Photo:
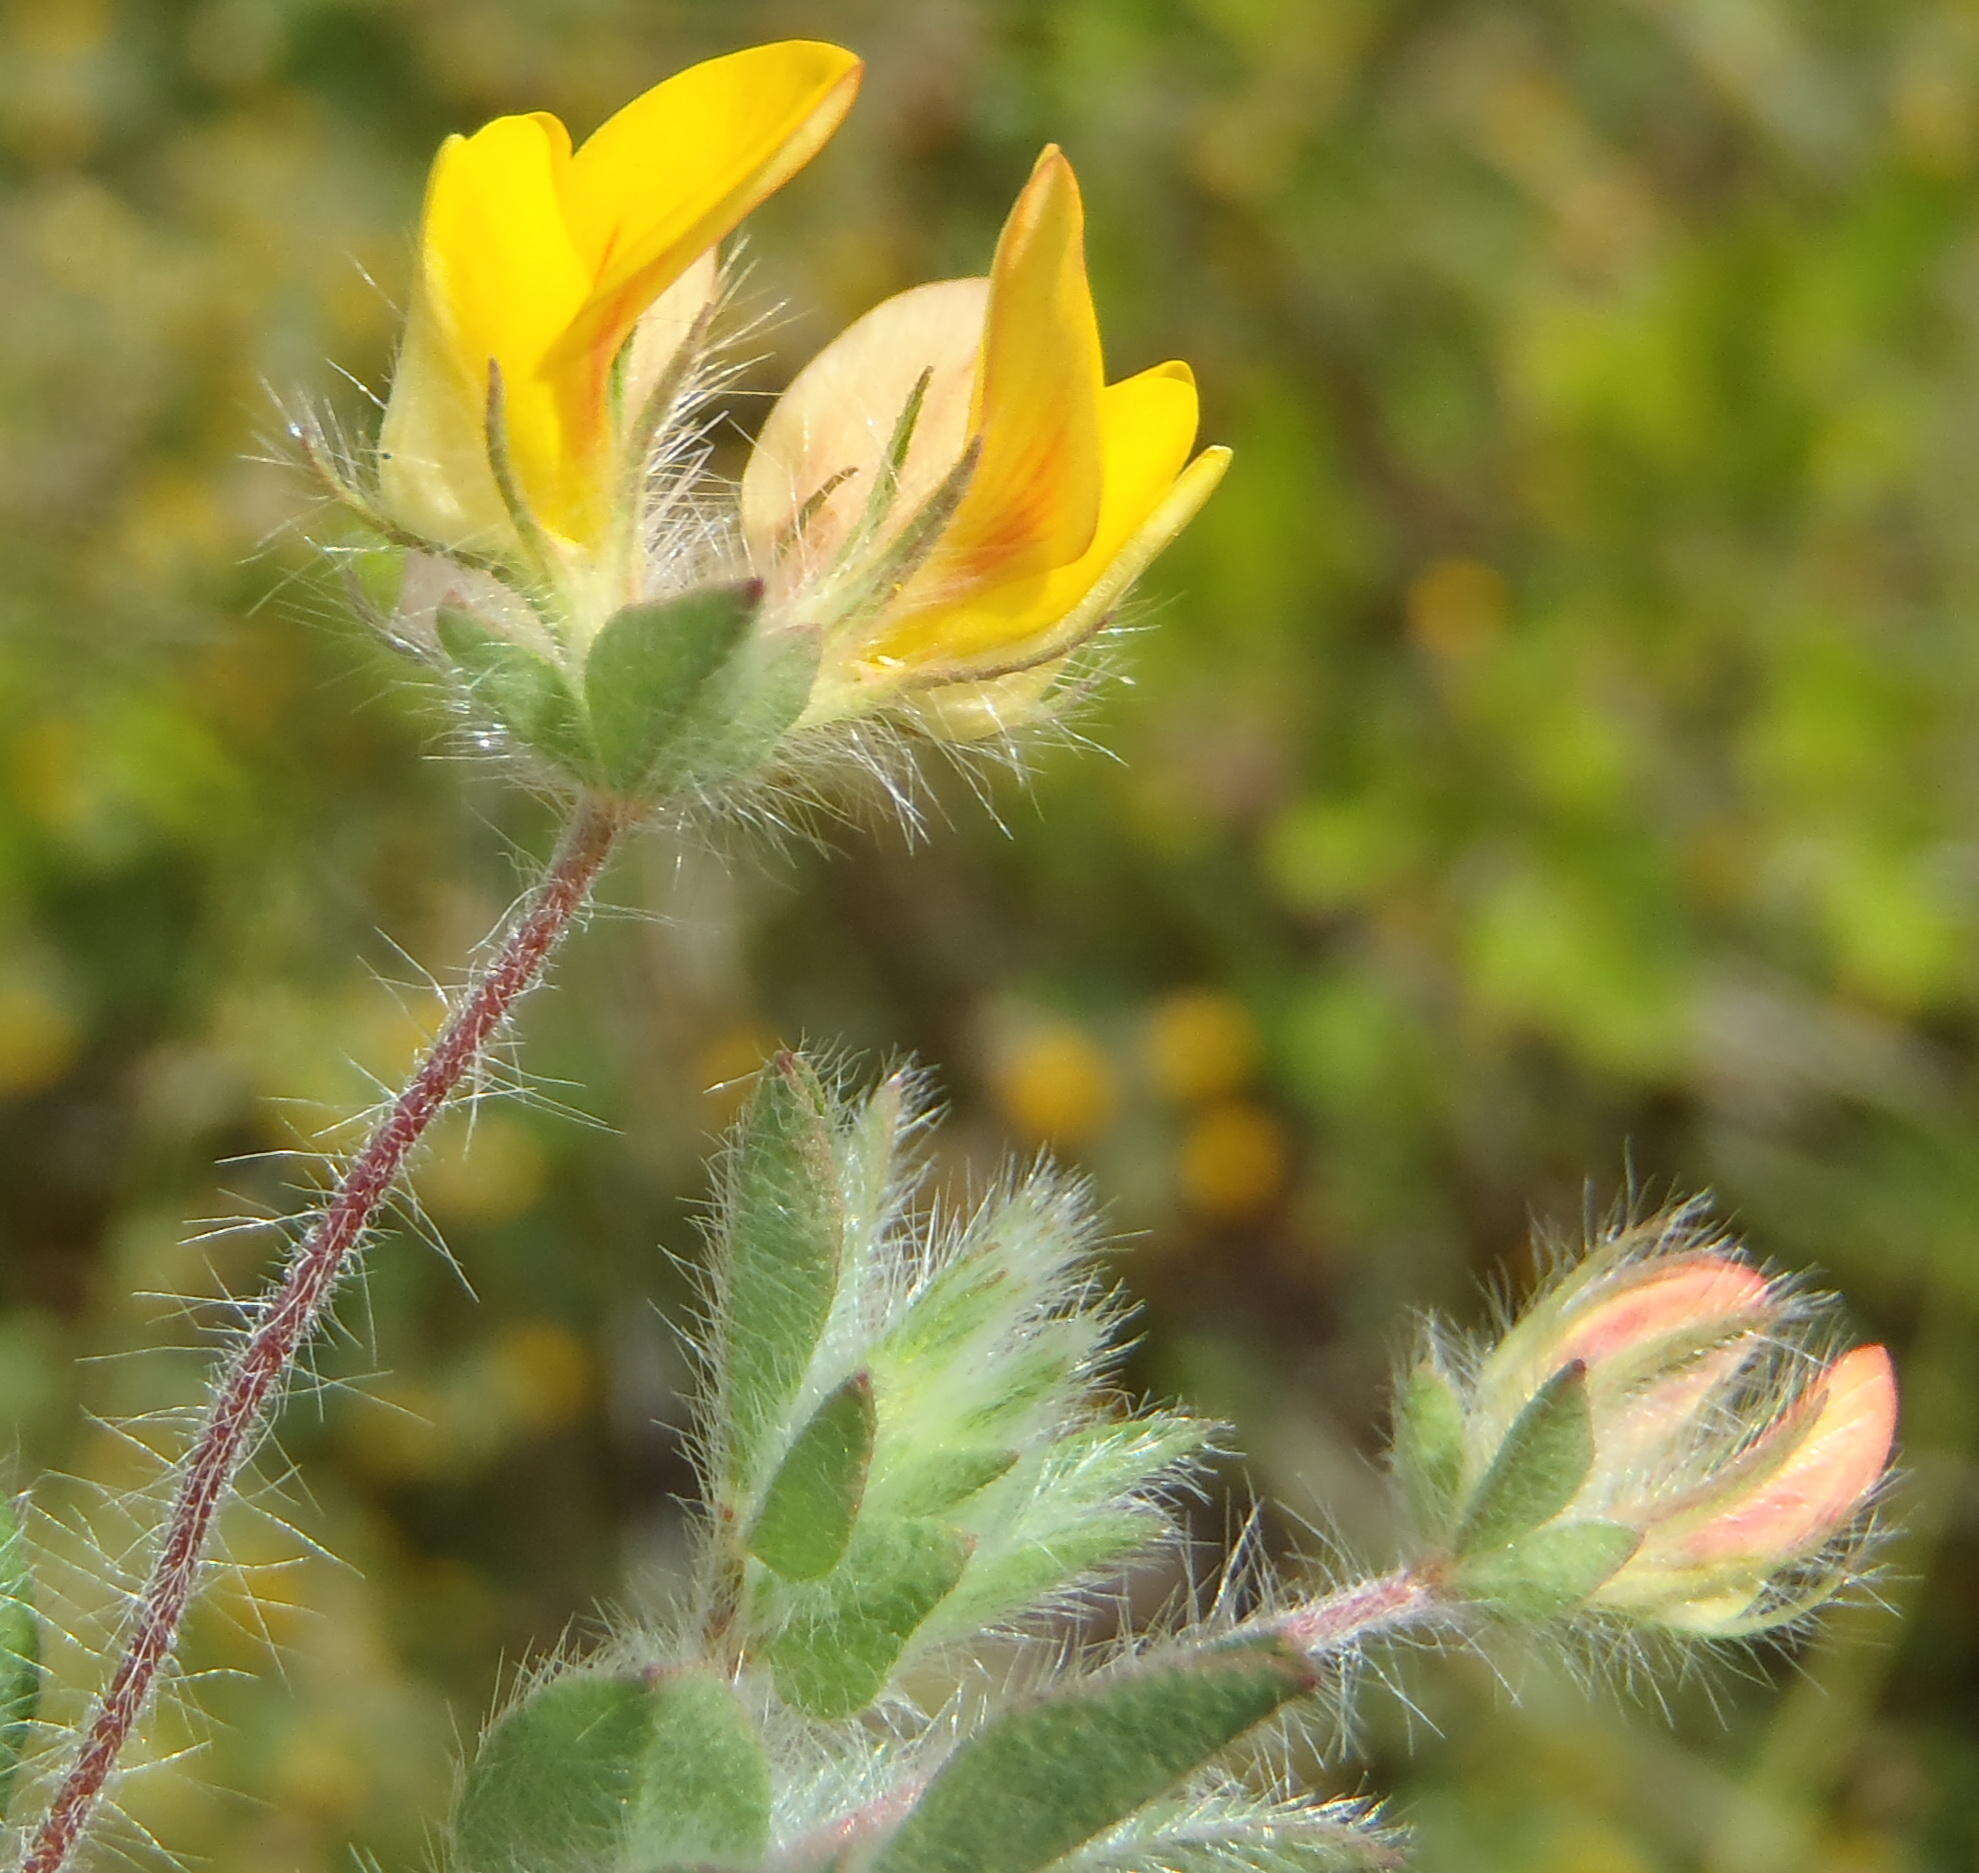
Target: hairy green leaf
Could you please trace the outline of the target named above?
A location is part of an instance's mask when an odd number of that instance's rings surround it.
[[[864,1495],[873,1452],[876,1423],[872,1381],[861,1371],[836,1388],[822,1403],[798,1435],[773,1476],[749,1539],[751,1553],[790,1580],[809,1581],[830,1573],[846,1552]]]
[[[882,1694],[915,1631],[962,1577],[972,1545],[965,1536],[932,1523],[865,1517],[841,1563],[825,1579],[805,1588],[789,1589],[785,1621],[766,1647],[779,1693],[786,1702],[816,1718],[844,1718],[869,1706]]]
[[[467,1773],[453,1822],[451,1868],[457,1873],[649,1873],[665,1867],[743,1867],[759,1862],[770,1840],[770,1779],[760,1739],[729,1688],[712,1676],[684,1672],[624,1676],[578,1675],[549,1680],[496,1722],[486,1735]]]
[[[786,1053],[763,1068],[729,1162],[726,1200],[719,1237],[717,1304],[721,1386],[714,1429],[723,1479],[738,1502],[753,1496],[791,1432],[790,1414],[832,1308],[842,1259],[844,1220],[826,1094],[808,1064]]]
[[[1424,1359],[1409,1376],[1396,1401],[1392,1459],[1410,1509],[1422,1531],[1438,1539],[1447,1533],[1457,1513],[1464,1454],[1464,1409],[1452,1382],[1433,1359]]]
[[[1260,1645],[1146,1665],[1106,1680],[1074,1687],[996,1719],[951,1757],[875,1860],[874,1873],[1034,1873],[1172,1789],[1222,1750],[1313,1688],[1313,1669],[1287,1647]]]
[[[475,706],[509,736],[573,777],[589,777],[597,763],[578,698],[561,670],[545,658],[493,630],[468,611],[456,606],[442,605],[435,624],[441,645],[458,670]]]
[[[703,691],[665,754],[661,772],[675,786],[714,786],[755,771],[770,757],[810,700],[820,662],[821,640],[815,631],[785,629],[753,637]]]
[[[904,1452],[888,1481],[889,1507],[909,1517],[936,1515],[955,1509],[1014,1469],[1022,1453],[1016,1448],[952,1448],[945,1446]]]
[[[624,607],[607,620],[590,647],[583,682],[593,730],[607,783],[634,796],[650,790],[675,763],[668,760],[684,730],[692,724],[704,694],[740,650],[754,624],[762,599],[759,581],[703,587],[669,599]]]
[[[1123,1567],[1161,1538],[1171,1524],[1162,1510],[1149,1506],[1091,1508],[1047,1532],[982,1543],[954,1592],[944,1600],[915,1638],[916,1648],[968,1639],[986,1630],[1011,1625],[1043,1609],[1087,1579]]]
[[[1476,1554],[1457,1569],[1452,1583],[1459,1592],[1507,1613],[1530,1617],[1547,1617],[1568,1612],[1582,1605],[1631,1558],[1642,1541],[1637,1530],[1612,1521],[1591,1519],[1543,1525],[1509,1546]]]

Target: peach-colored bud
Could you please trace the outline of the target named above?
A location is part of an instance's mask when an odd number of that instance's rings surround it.
[[[1689,1332],[1760,1311],[1767,1303],[1771,1284],[1759,1271],[1742,1262],[1714,1255],[1672,1260],[1644,1278],[1623,1285],[1605,1298],[1596,1298],[1575,1317],[1569,1314],[1567,1330],[1548,1354],[1556,1367],[1578,1359],[1591,1368],[1661,1338]]]
[[[1855,1349],[1834,1362],[1806,1396],[1801,1409],[1769,1433],[1769,1438],[1799,1437],[1790,1455],[1726,1508],[1684,1536],[1678,1548],[1683,1562],[1695,1565],[1752,1560],[1771,1566],[1816,1549],[1855,1513],[1883,1473],[1892,1446],[1897,1412],[1896,1382],[1887,1349],[1872,1344]],[[1816,1413],[1812,1425],[1801,1429],[1807,1409]]]

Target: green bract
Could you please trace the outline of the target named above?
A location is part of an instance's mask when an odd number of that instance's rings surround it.
[[[638,802],[663,800],[744,777],[768,760],[809,699],[817,664],[817,640],[808,632],[763,630],[760,585],[747,581],[696,588],[666,600],[626,606],[604,621],[577,668],[555,651],[531,648],[454,602],[441,606],[436,622],[439,648],[461,686],[471,713],[564,783]]]

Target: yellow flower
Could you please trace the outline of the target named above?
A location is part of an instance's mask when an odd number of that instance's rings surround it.
[[[771,413],[741,484],[742,523],[752,562],[783,609],[826,630],[825,665],[811,719],[852,713],[909,694],[935,731],[961,738],[988,733],[1037,709],[1071,651],[1101,626],[1136,576],[1194,515],[1224,473],[1229,451],[1214,447],[1192,458],[1198,403],[1189,367],[1174,361],[1108,385],[1084,258],[1082,202],[1070,164],[1056,147],[1045,150],[1003,229],[989,277],[929,283],[889,299],[856,322],[801,372]]]
[[[428,180],[418,282],[380,439],[382,500],[393,522],[439,545],[510,551],[517,532],[490,458],[490,372],[499,373],[502,435],[494,439],[520,500],[547,535],[583,553],[604,538],[612,519],[621,411],[635,411],[715,292],[714,246],[811,158],[845,118],[863,69],[854,55],[827,44],[795,40],[751,49],[691,67],[635,99],[574,150],[563,123],[546,113],[504,117],[442,146]]]

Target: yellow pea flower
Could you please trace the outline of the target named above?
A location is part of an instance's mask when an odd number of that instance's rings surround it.
[[[1055,146],[1044,151],[1003,229],[989,276],[914,287],[865,314],[802,371],[770,414],[741,483],[741,521],[752,564],[782,609],[825,630],[825,663],[810,719],[854,714],[897,696],[910,696],[933,732],[961,739],[994,732],[1038,710],[1069,654],[1102,625],[1135,577],[1195,514],[1223,475],[1230,452],[1215,447],[1193,456],[1198,400],[1189,367],[1173,361],[1109,385],[1085,266],[1083,206],[1070,163]]]
[[[563,124],[547,112],[503,117],[443,144],[431,172],[424,206],[418,285],[380,436],[382,505],[395,524],[440,546],[509,552],[518,532],[496,472],[501,467],[535,524],[562,548],[586,554],[608,534],[619,473],[617,408],[634,412],[715,292],[715,245],[816,153],[848,113],[863,69],[854,55],[829,44],[790,40],[696,64],[636,98],[575,149]],[[491,464],[490,370],[499,375],[501,430]]]

